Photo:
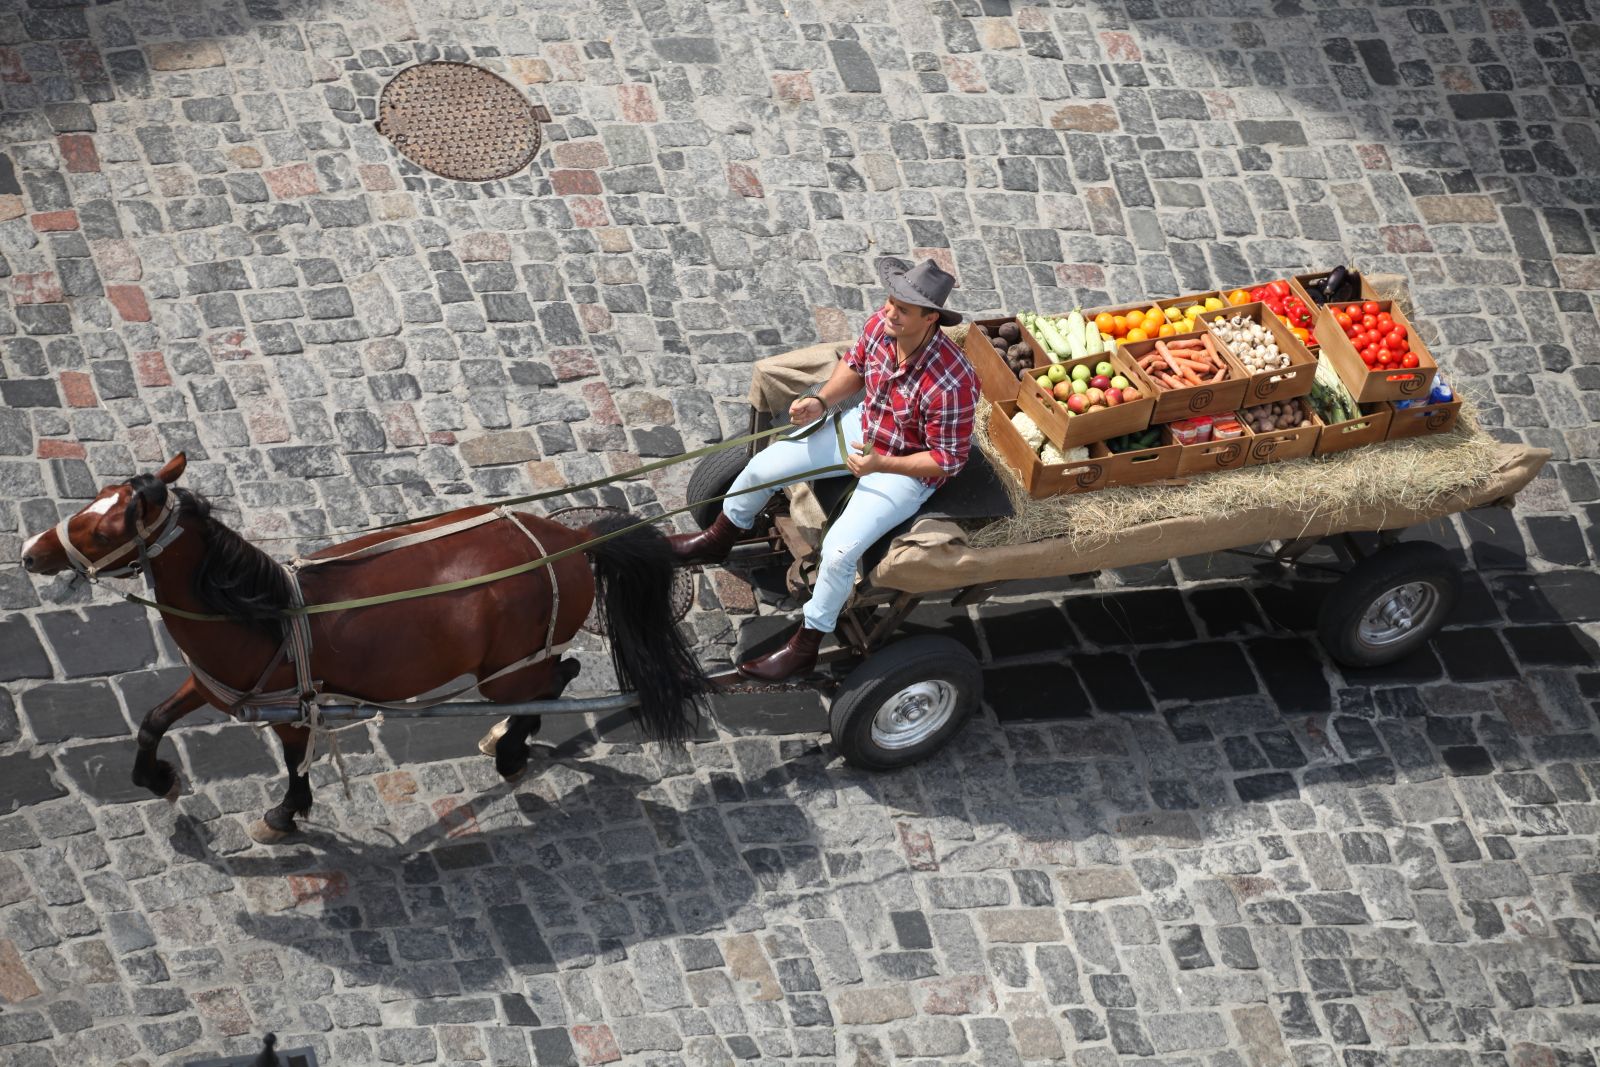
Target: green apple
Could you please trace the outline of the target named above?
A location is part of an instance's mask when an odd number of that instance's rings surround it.
[[[1078,364],[1072,368],[1071,375],[1072,379],[1076,381],[1087,381],[1092,375],[1090,368],[1084,364]]]
[[[1048,393],[1052,390],[1054,384],[1048,376],[1048,374],[1038,376],[1035,383],[1043,390]]]
[[[1110,379],[1112,387],[1119,390],[1126,389],[1130,383],[1126,377],[1121,375],[1116,375]]]
[[[1050,381],[1053,383],[1061,382],[1067,378],[1067,370],[1064,365],[1057,363],[1049,366],[1046,373]]]
[[[1082,379],[1077,379],[1072,382],[1071,388],[1075,394],[1086,394],[1090,388],[1087,381]]]
[[[1110,376],[1114,373],[1114,369],[1111,363],[1107,361],[1102,361],[1097,364],[1094,370],[1094,376]]]

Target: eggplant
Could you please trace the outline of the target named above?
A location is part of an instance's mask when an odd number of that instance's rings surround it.
[[[1337,302],[1343,299],[1340,295],[1343,290],[1349,273],[1344,265],[1335,267],[1329,274],[1324,287],[1324,303],[1331,301]]]

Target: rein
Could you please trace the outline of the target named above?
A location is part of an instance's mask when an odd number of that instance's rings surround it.
[[[475,577],[408,590],[332,602],[296,605],[282,610],[283,617],[294,618],[381,605],[447,593],[488,584],[545,567],[573,555],[585,552],[591,547],[688,512],[704,504],[722,501],[732,496],[774,488],[848,468],[843,461],[731,493],[709,497],[605,533],[568,548],[517,565]],[[609,484],[693,459],[705,454],[737,446],[794,429],[789,426],[781,426],[734,439],[632,470],[567,488],[514,498],[500,503],[496,511],[517,503],[534,501]],[[231,616],[193,612],[126,592],[119,594],[129,602],[192,621],[203,622],[231,621]],[[327,559],[296,560],[290,569],[354,558],[389,550],[386,542]],[[847,459],[847,448],[837,412],[831,416],[838,439],[841,460]],[[798,441],[817,431],[831,417],[826,415],[790,438]],[[475,517],[442,529],[440,536],[481,524]],[[385,529],[446,515],[452,512],[444,512],[374,528]],[[396,541],[412,542],[409,535]],[[436,532],[423,530],[418,536]],[[493,519],[495,511],[484,513]]]

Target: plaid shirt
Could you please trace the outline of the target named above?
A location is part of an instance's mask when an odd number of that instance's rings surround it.
[[[902,368],[899,363],[895,340],[884,331],[882,310],[869,318],[855,346],[844,357],[846,363],[865,379],[864,438],[880,452],[894,457],[929,451],[946,476],[923,481],[936,487],[961,470],[968,458],[979,390],[977,376],[961,350],[942,330],[935,330],[933,338]]]

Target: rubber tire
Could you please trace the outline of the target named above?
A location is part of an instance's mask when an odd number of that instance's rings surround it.
[[[1318,635],[1325,650],[1337,663],[1354,668],[1381,666],[1402,659],[1432,638],[1448,619],[1461,589],[1460,573],[1447,552],[1432,542],[1421,541],[1393,544],[1359,561],[1332,589],[1319,610]],[[1363,643],[1358,636],[1359,626],[1369,607],[1396,587],[1413,582],[1428,582],[1440,598],[1432,619],[1397,642],[1378,648]]]
[[[944,636],[925,635],[903,639],[873,654],[847,676],[830,703],[830,733],[837,749],[849,765],[866,770],[888,770],[908,766],[932,756],[956,735],[981,702],[983,687],[982,669],[973,653],[958,641]],[[924,680],[947,680],[957,689],[957,705],[949,720],[936,733],[907,749],[885,749],[873,742],[870,727],[883,701],[908,686]]]
[[[749,461],[747,450],[742,448],[732,448],[708,454],[697,461],[687,484],[686,495],[689,502],[700,502],[688,513],[700,529],[708,529],[722,512],[722,501],[711,499],[725,495]]]

